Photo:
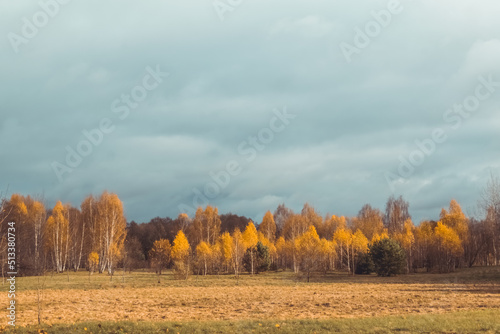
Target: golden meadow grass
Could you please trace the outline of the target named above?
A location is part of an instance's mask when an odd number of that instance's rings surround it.
[[[75,273],[67,274],[45,276],[41,281],[45,283],[42,297],[42,321],[46,324],[69,324],[90,321],[135,321],[158,322],[171,321],[188,322],[197,321],[274,320],[323,320],[345,318],[365,318],[385,316],[403,316],[423,314],[441,314],[461,311],[498,310],[500,315],[500,268],[476,268],[449,274],[419,274],[386,278],[371,276],[351,276],[341,273],[314,277],[311,284],[290,272],[268,273],[254,276],[244,275],[238,280],[231,276],[192,276],[187,280],[175,280],[170,272],[162,276],[162,283],[158,285],[155,273],[141,272],[114,276],[111,282],[109,276],[96,274],[90,277],[84,272]],[[36,289],[38,279],[34,277],[20,277],[18,281],[18,325],[36,325],[37,314]],[[0,300],[6,301],[6,286],[1,286]]]

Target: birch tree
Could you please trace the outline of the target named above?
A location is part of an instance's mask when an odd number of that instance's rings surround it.
[[[257,245],[258,239],[258,233],[253,222],[250,222],[247,226],[242,236],[245,248],[245,249],[249,250],[250,254],[251,271],[251,275],[254,275],[255,271],[255,246]]]
[[[97,207],[98,207],[99,232],[100,232],[99,240],[101,241],[99,250],[100,264],[100,272],[107,270],[110,275],[113,274],[116,263],[119,259],[122,252],[124,243],[126,236],[126,221],[123,212],[123,207],[122,203],[116,194],[104,192],[99,199]]]
[[[237,228],[236,228],[233,233],[232,238],[232,259],[233,267],[235,274],[235,275],[238,279],[242,264],[242,260],[246,249],[244,240],[241,231]]]
[[[46,224],[46,232],[47,238],[46,243],[47,249],[51,255],[53,263],[57,272],[63,272],[65,269],[67,258],[67,252],[70,239],[69,231],[68,210],[60,201],[58,201],[52,211],[52,213],[49,217]]]
[[[179,231],[174,239],[171,252],[172,252],[172,258],[174,261],[174,265],[177,276],[187,279],[189,274],[190,245],[185,235],[182,231]]]
[[[259,232],[263,233],[263,234],[269,241],[274,242],[276,237],[276,224],[274,220],[273,214],[269,211],[267,211],[263,218],[262,222],[259,226]]]
[[[307,276],[307,282],[309,282],[311,273],[319,268],[321,257],[321,249],[322,247],[320,239],[315,227],[312,224],[307,231],[302,235],[295,239],[295,246],[297,250],[299,262],[301,270],[305,272]]]

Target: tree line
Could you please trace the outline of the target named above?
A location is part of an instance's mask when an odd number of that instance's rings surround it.
[[[498,247],[500,240],[500,182],[493,175],[484,190],[479,203],[483,216],[479,219],[467,217],[457,201],[451,200],[448,208],[442,208],[437,221],[423,221],[415,225],[409,213],[409,203],[402,197],[389,197],[384,212],[366,203],[355,217],[348,217],[332,215],[322,217],[315,208],[306,203],[301,211],[296,213],[281,203],[274,212],[268,211],[258,224],[248,218],[231,214],[219,214],[218,209],[212,206],[197,209],[194,218],[182,213],[176,219],[156,217],[146,224],[126,223],[122,203],[116,194],[105,192],[98,197],[88,196],[78,208],[59,202],[51,209],[46,209],[42,200],[16,194],[1,201],[0,224],[0,254],[2,277],[6,271],[7,253],[6,222],[16,222],[17,234],[16,256],[20,274],[39,275],[48,270],[59,272],[84,268],[91,273],[95,272],[113,274],[116,268],[127,270],[150,268],[161,276],[162,270],[172,267],[179,278],[185,278],[191,274],[203,275],[229,273],[237,276],[244,271],[254,274],[267,270],[291,270],[303,273],[309,278],[311,273],[324,273],[334,270],[343,270],[353,274],[366,272],[368,255],[373,256],[382,244],[393,250],[396,245],[401,251],[396,251],[404,261],[404,272],[430,271],[449,272],[461,267],[477,265],[498,265],[500,258]],[[380,243],[387,239],[391,243]]]
[[[47,210],[42,201],[29,196],[14,194],[8,199],[3,199],[0,204],[0,254],[2,277],[5,273],[7,250],[6,228],[7,222],[14,222],[16,229],[16,261],[20,275],[40,275],[48,269],[60,272],[71,270],[77,271],[83,267],[89,269],[88,260],[91,254],[99,258],[97,268],[100,272],[107,271],[111,275],[119,262],[123,260],[124,245],[126,237],[126,220],[124,216],[122,203],[116,194],[105,192],[100,197],[88,196],[81,204],[79,209],[58,201],[53,208]]]

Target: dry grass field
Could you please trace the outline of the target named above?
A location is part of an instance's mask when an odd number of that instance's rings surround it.
[[[290,272],[268,273],[252,277],[246,275],[237,280],[230,276],[191,277],[186,281],[174,280],[172,274],[167,272],[159,285],[155,274],[145,272],[114,276],[112,283],[107,275],[94,275],[90,278],[85,272],[47,276],[40,281],[45,285],[42,295],[42,318],[44,323],[49,325],[107,321],[154,322],[174,321],[181,322],[236,321],[246,320],[250,321],[325,320],[348,318],[363,318],[436,314],[483,310],[500,313],[500,268],[473,268],[450,274],[419,274],[387,278],[357,276],[353,277],[340,273],[315,277],[312,283],[307,283]],[[17,287],[17,324],[23,326],[36,324],[37,314],[37,277],[18,278]],[[0,301],[2,320],[7,300],[6,286],[1,286]]]

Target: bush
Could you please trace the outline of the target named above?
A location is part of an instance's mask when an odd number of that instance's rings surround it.
[[[174,275],[175,279],[187,279],[189,275],[189,265],[183,261],[174,261]]]
[[[369,246],[369,252],[374,265],[375,272],[380,276],[390,276],[400,274],[405,272],[406,262],[406,255],[404,251],[396,241],[391,239],[382,239]]]
[[[363,253],[358,256],[358,261],[355,270],[355,274],[360,275],[368,275],[374,272],[374,265],[370,254],[368,253]]]

